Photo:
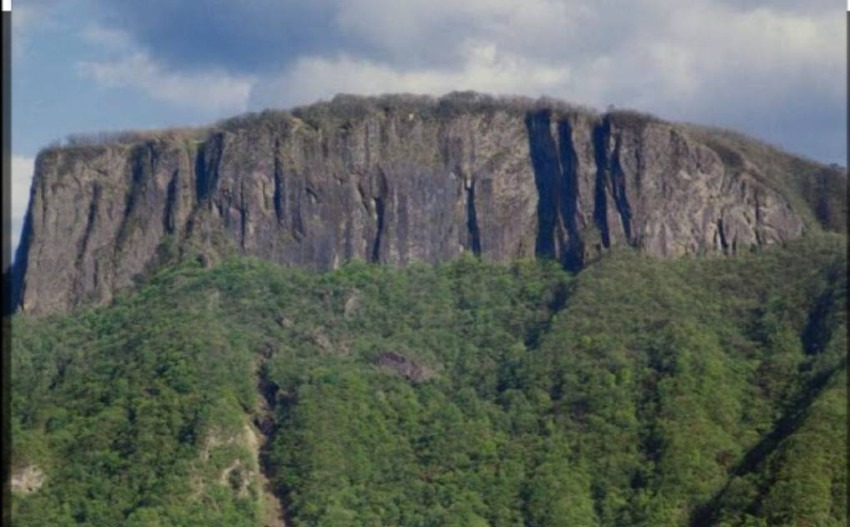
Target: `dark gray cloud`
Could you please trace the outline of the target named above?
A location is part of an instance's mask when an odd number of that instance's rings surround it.
[[[690,119],[703,124],[720,126],[737,130],[779,146],[788,151],[804,155],[812,159],[828,163],[846,164],[846,104],[843,100],[829,101],[802,91],[784,94],[779,100],[759,102],[752,99],[746,101],[738,100],[724,101],[712,107],[704,106],[696,111]]]
[[[228,0],[196,0],[186,1],[164,0],[129,1],[95,0],[100,8],[101,24],[126,31],[156,58],[169,67],[185,69],[202,69],[210,67],[223,67],[238,73],[263,71],[284,67],[297,57],[304,54],[321,54],[344,48],[354,47],[356,43],[333,28],[334,12],[329,2],[322,1],[272,0],[251,0],[235,2]]]

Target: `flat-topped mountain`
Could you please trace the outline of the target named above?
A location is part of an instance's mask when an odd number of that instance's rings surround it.
[[[302,108],[242,116],[202,129],[120,134],[47,149],[38,155],[29,208],[14,271],[14,304],[23,312],[35,314],[62,312],[84,303],[103,303],[165,261],[187,257],[213,259],[226,254],[249,255],[289,265],[333,270],[351,259],[391,264],[450,261],[466,251],[495,262],[532,257],[555,258],[571,269],[579,269],[612,246],[627,245],[654,256],[734,254],[800,237],[808,231],[846,230],[846,171],[793,156],[731,132],[667,122],[634,112],[614,111],[602,114],[547,99],[498,98],[472,93],[456,93],[440,98],[400,95],[371,98],[344,96]]]

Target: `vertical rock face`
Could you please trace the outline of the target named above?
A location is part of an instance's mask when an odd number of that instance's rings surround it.
[[[40,314],[64,311],[83,303],[104,303],[162,260],[164,253],[246,254],[290,265],[332,270],[350,259],[398,265],[449,260],[466,251],[499,262],[522,257],[554,257],[575,270],[612,245],[629,245],[659,257],[711,253],[731,254],[799,236],[807,228],[820,228],[810,202],[824,199],[815,191],[800,200],[775,183],[783,174],[763,174],[757,162],[740,155],[730,164],[728,147],[713,147],[686,127],[630,113],[599,115],[552,102],[496,99],[474,94],[455,94],[439,99],[396,96],[380,98],[337,97],[334,101],[300,109],[239,118],[194,133],[166,132],[105,144],[50,149],[40,154],[14,277],[17,306],[24,312]],[[844,172],[817,167],[821,176],[847,189]]]

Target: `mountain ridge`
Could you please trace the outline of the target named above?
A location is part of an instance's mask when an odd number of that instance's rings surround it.
[[[496,262],[534,256],[555,259],[571,270],[578,270],[615,245],[627,245],[654,256],[733,254],[797,238],[809,231],[846,229],[846,172],[702,127],[667,122],[645,114],[619,110],[602,114],[552,99],[500,98],[464,91],[439,98],[405,95],[373,97],[337,96],[330,102],[233,118],[210,127],[73,138],[66,147],[48,148],[39,154],[27,216],[13,272],[13,304],[22,311],[36,315],[63,312],[80,305],[106,303],[168,260],[200,257],[208,262],[229,254],[255,256],[287,265],[333,270],[349,259],[399,265],[450,260],[467,251]]]

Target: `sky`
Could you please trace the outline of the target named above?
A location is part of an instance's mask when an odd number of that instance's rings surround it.
[[[457,90],[553,97],[603,110],[610,105],[649,112],[669,120],[694,122],[736,129],[819,161],[846,165],[846,19],[839,0],[483,0],[13,0],[12,99],[13,247],[27,206],[34,159],[40,149],[73,133],[208,124],[226,116],[273,107],[285,108],[331,98],[336,93],[374,94],[404,92],[439,95]]]

